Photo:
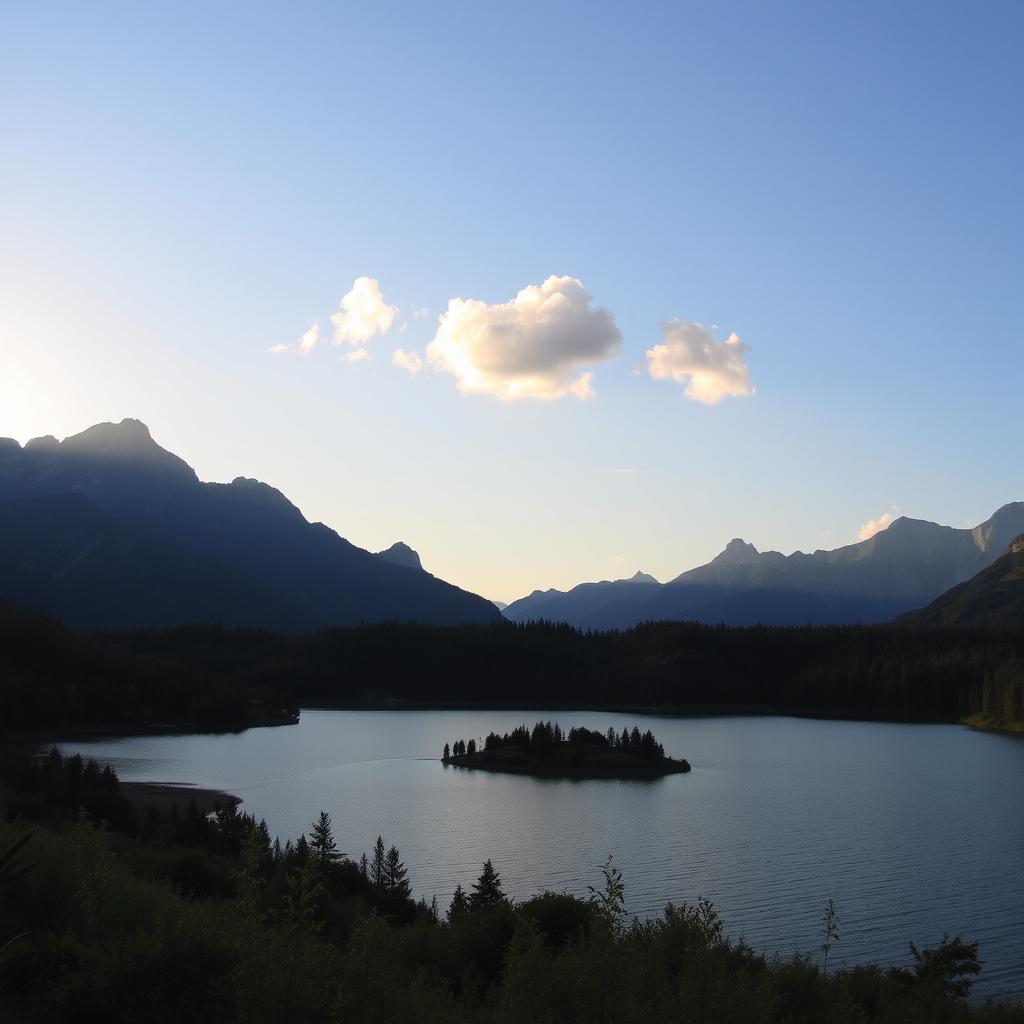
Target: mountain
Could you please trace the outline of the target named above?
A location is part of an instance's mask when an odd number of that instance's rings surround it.
[[[423,567],[418,552],[399,540],[387,549],[376,553],[377,557],[396,565],[423,571]]]
[[[239,477],[228,484],[202,483],[189,465],[155,443],[143,422],[126,420],[96,425],[59,443],[54,437],[36,438],[23,447],[8,439],[0,440],[0,595],[58,615],[74,628],[120,628],[194,621],[214,621],[295,631],[386,620],[404,620],[443,624],[492,621],[499,616],[491,603],[423,572],[414,551],[401,544],[407,565],[360,549],[321,523],[310,523],[281,492],[257,480]]]
[[[735,625],[791,625],[883,622],[923,605],[992,564],[1013,537],[1024,531],[1024,502],[1003,505],[989,520],[972,529],[958,529],[903,517],[866,541],[836,549],[786,555],[773,551],[761,552],[742,539],[733,539],[713,561],[686,572],[663,585],[624,581],[579,585],[568,592],[538,591],[508,607],[503,615],[518,622],[539,619],[565,621],[580,628],[626,628],[648,620],[688,620]]]
[[[629,609],[643,607],[660,591],[661,585],[655,578],[642,572],[637,572],[632,578],[580,584],[566,592],[553,589],[545,591],[536,590],[528,596],[510,604],[502,612],[505,617],[514,621],[546,620],[565,621],[580,628],[619,628],[632,617]],[[642,620],[638,618],[631,621],[630,625]]]
[[[926,607],[902,616],[898,621],[902,624],[917,626],[983,626],[1024,631],[1024,533],[1013,540],[995,562],[967,581],[956,586],[939,597]]]

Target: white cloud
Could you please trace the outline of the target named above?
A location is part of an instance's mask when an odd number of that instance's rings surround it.
[[[597,393],[593,386],[594,373],[588,371],[582,374],[578,378],[568,385],[568,390],[571,394],[580,399],[591,399],[596,397]]]
[[[665,342],[646,351],[649,375],[656,380],[672,380],[678,383],[685,383],[684,396],[711,406],[727,396],[745,396],[753,394],[754,390],[749,381],[748,370],[744,357],[749,347],[734,333],[721,342],[704,325],[674,319],[660,325]]]
[[[355,363],[370,359],[371,357],[367,349],[363,348],[359,348],[340,356],[341,360],[350,363]]]
[[[571,394],[579,398],[593,397],[592,373],[578,373],[583,366],[608,360],[618,352],[622,337],[610,311],[591,305],[591,297],[577,278],[550,276],[542,285],[523,288],[512,302],[489,305],[482,301],[453,298],[440,318],[436,334],[427,349],[427,360],[434,370],[453,374],[461,391],[495,395],[504,400],[531,398],[554,399]]]
[[[890,510],[881,515],[876,519],[868,521],[861,526],[858,533],[858,537],[861,542],[869,539],[878,533],[887,529],[898,515],[899,511],[898,506],[892,505]]]
[[[360,347],[376,334],[385,335],[390,329],[398,313],[397,307],[385,304],[377,279],[364,276],[356,279],[351,290],[340,299],[339,311],[331,316],[331,321],[334,325],[334,345],[346,343]]]
[[[431,314],[430,308],[425,306],[423,307],[413,307],[412,314],[414,320],[419,320],[429,318]]]
[[[277,344],[265,349],[270,354],[283,354],[295,352],[304,356],[310,354],[316,346],[320,338],[320,329],[319,322],[314,322],[310,328],[300,336],[293,345]]]
[[[315,322],[301,337],[297,343],[297,348],[300,354],[307,355],[313,350],[319,341],[320,333],[319,322]]]
[[[418,374],[423,365],[423,359],[417,352],[413,351],[408,352],[402,349],[396,349],[392,355],[392,363],[396,366],[406,370],[412,375]]]

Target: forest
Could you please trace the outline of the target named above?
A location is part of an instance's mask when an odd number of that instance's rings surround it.
[[[964,628],[914,628],[898,625],[788,628],[736,628],[677,622],[648,623],[625,632],[586,633],[554,623],[474,625],[450,628],[393,622],[293,636],[207,625],[107,634],[74,635],[56,622],[0,605],[0,720],[9,730],[106,728],[140,732],[150,728],[236,729],[251,724],[293,721],[300,703],[355,707],[468,707],[616,709],[702,713],[775,713],[913,721],[955,722],[974,714],[996,723],[1024,720],[1024,633]]]
[[[441,761],[446,765],[539,775],[602,778],[653,778],[691,770],[687,760],[666,757],[663,745],[656,740],[651,729],[641,733],[638,727],[624,727],[620,735],[612,726],[604,733],[576,725],[563,732],[559,722],[539,721],[530,729],[523,725],[501,735],[491,731],[479,747],[474,737],[444,744]]]
[[[841,908],[823,907],[820,947],[801,954],[770,958],[733,939],[710,901],[667,906],[661,915],[641,922],[629,915],[629,886],[611,859],[596,867],[589,898],[548,891],[516,903],[503,890],[499,866],[485,861],[477,878],[458,886],[447,907],[415,900],[400,853],[379,836],[371,852],[356,857],[348,838],[359,834],[358,822],[337,827],[323,811],[296,843],[272,840],[266,825],[226,805],[213,816],[136,805],[126,799],[113,772],[54,752],[40,759],[8,754],[0,763],[0,1015],[6,1021],[104,1021],[401,1022],[685,1022],[921,1022],[1024,1022],[1024,1007],[973,1004],[968,998],[984,957],[976,943],[956,935],[929,949],[909,943],[903,965],[836,967],[841,946]]]

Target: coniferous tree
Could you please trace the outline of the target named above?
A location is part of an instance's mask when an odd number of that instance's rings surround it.
[[[330,816],[327,812],[322,810],[317,821],[312,828],[311,834],[310,847],[318,867],[325,868],[341,859],[332,830],[332,825]]]
[[[375,845],[372,859],[370,865],[370,883],[379,894],[385,890],[386,878],[386,855],[382,837],[379,835]]]
[[[467,744],[467,748],[466,752],[471,755],[476,754],[476,743],[474,738],[470,738]]]
[[[407,870],[401,860],[398,849],[393,846],[386,853],[384,870],[385,888],[389,895],[403,900],[411,897],[411,888],[406,877]]]
[[[494,868],[490,858],[483,865],[482,873],[474,885],[468,899],[469,908],[474,911],[494,906],[506,902],[508,898],[501,887],[500,877]]]
[[[447,762],[450,758],[451,754],[449,744],[445,743],[443,751],[443,755],[442,760]]]
[[[454,923],[464,916],[468,912],[469,908],[467,897],[461,885],[457,885],[456,889],[454,893],[446,916],[449,923]]]

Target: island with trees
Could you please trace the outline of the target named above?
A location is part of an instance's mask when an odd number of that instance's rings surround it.
[[[445,745],[441,762],[451,766],[546,777],[652,779],[691,771],[688,760],[666,756],[664,749],[649,729],[642,734],[638,727],[623,728],[621,734],[611,727],[604,733],[578,726],[563,731],[559,723],[536,722],[532,730],[522,725],[502,735],[492,732],[479,744],[472,738]]]

